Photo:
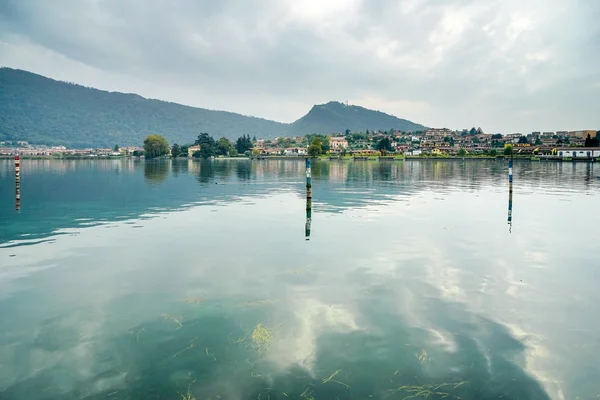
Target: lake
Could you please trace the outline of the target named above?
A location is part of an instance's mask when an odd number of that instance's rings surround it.
[[[0,399],[254,399],[595,399],[600,397],[600,214],[600,166],[586,163],[515,162],[512,225],[508,225],[508,169],[505,161],[314,161],[312,167],[313,201],[308,222],[304,160],[139,161],[127,160],[22,160],[20,211],[16,212],[13,160],[0,160]]]

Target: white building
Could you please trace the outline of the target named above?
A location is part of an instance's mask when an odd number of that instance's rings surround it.
[[[591,148],[573,147],[568,148],[557,148],[557,153],[556,153],[559,157],[584,158],[596,157],[600,157],[600,148]]]
[[[284,153],[285,156],[302,156],[307,155],[307,149],[303,148],[287,148],[289,149],[285,149],[283,153]]]

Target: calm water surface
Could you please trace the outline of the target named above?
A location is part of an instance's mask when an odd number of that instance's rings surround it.
[[[22,211],[15,212],[13,161],[0,160],[0,399],[306,399],[600,399],[600,334],[599,165],[515,162],[512,230],[507,223],[508,198],[507,165],[501,161],[314,162],[313,167],[313,198],[310,240],[306,240],[306,205],[303,161],[142,162],[131,160],[56,161],[22,161]]]

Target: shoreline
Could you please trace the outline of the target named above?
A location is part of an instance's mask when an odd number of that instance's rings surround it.
[[[369,162],[376,161],[380,162],[417,161],[463,161],[467,160],[471,161],[475,160],[480,161],[504,161],[511,157],[503,156],[491,157],[487,156],[447,157],[409,156],[402,157],[392,156],[376,156],[338,157],[332,156],[311,158],[312,160],[327,161],[365,161]],[[145,158],[130,156],[116,156],[86,157],[70,156],[60,157],[48,156],[20,155],[20,160],[84,160],[88,161],[99,160],[130,160],[145,161]],[[569,157],[547,156],[512,156],[513,160],[537,162],[545,161],[560,162],[599,162],[600,158],[590,157]],[[252,161],[273,160],[304,160],[308,157],[290,156],[265,156],[263,157],[220,157],[212,159],[213,161],[228,160],[248,160]],[[184,160],[201,161],[201,159],[182,157],[178,158],[166,157],[152,160]],[[0,160],[13,160],[15,155],[0,155]]]

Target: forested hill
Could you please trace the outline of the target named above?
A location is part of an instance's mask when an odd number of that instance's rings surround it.
[[[65,145],[71,147],[104,147],[140,145],[148,133],[160,133],[171,143],[190,143],[202,132],[207,132],[216,137],[224,136],[233,140],[244,134],[265,138],[313,133],[336,134],[345,130],[360,131],[377,129],[420,130],[423,126],[384,113],[355,106],[348,106],[335,102],[314,106],[307,115],[291,124],[287,124],[229,112],[196,108],[163,101],[144,98],[138,95],[104,91],[75,84],[57,81],[25,71],[0,67],[0,140],[26,140],[34,144]]]
[[[64,145],[75,147],[112,147],[116,145],[141,145],[145,136],[151,133],[159,133],[165,136],[169,142],[188,143],[193,141],[200,132],[207,132],[216,137],[224,136],[234,139],[244,134],[273,138],[285,132],[289,125],[229,112],[190,107],[179,104],[144,98],[138,95],[104,91],[50,79],[25,71],[2,68],[0,72],[0,140],[28,140],[33,143]]]
[[[338,102],[330,102],[322,105],[316,105],[310,110],[308,114],[293,123],[290,129],[290,133],[299,134],[306,132],[317,133],[344,132],[347,128],[353,131],[378,130],[385,130],[394,129],[402,131],[415,131],[425,129],[425,126],[378,111],[371,110],[358,106],[352,105],[348,105]]]

